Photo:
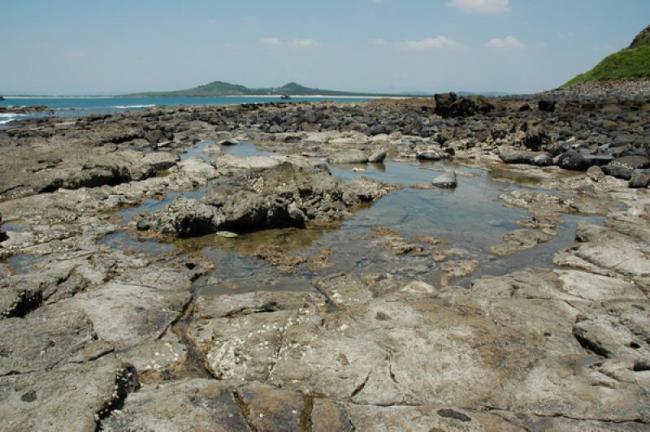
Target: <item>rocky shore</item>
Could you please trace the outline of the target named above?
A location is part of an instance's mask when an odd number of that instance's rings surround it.
[[[72,119],[47,118],[18,121],[0,131],[0,429],[4,431],[399,431],[650,431],[650,88],[638,83],[634,89],[585,87],[530,96],[492,98],[439,95],[432,99],[378,100],[362,104],[304,103],[164,108]],[[288,231],[298,236],[326,229],[334,232],[358,214],[403,190],[453,194],[467,183],[466,167],[488,173],[493,180],[517,187],[500,195],[498,204],[529,216],[483,256],[424,231],[412,237],[368,220],[368,237],[346,239],[341,248],[298,254],[280,241]],[[361,177],[403,161],[402,170],[444,166],[426,182],[408,184]],[[244,262],[253,269],[252,289],[229,289],[223,278],[236,271],[231,262]],[[525,255],[565,235],[568,246],[552,250],[552,263],[541,263]],[[361,242],[367,249],[343,270],[337,256]],[[136,250],[112,245],[105,240],[119,233],[148,248]],[[438,281],[408,276],[405,267],[440,270]],[[480,270],[498,257],[514,257],[505,271]],[[266,154],[238,155],[230,150],[249,143]],[[566,235],[565,218],[591,216]],[[339,166],[361,178],[334,175]],[[207,242],[219,253],[214,259],[201,242]]]

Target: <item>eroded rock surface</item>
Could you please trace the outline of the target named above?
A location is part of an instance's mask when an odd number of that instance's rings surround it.
[[[458,431],[650,431],[650,199],[647,188],[648,91],[628,88],[603,94],[581,90],[517,98],[485,99],[444,95],[431,99],[373,101],[362,105],[316,104],[159,108],[120,115],[26,121],[0,131],[0,215],[0,430],[12,431],[363,431],[367,430]],[[478,273],[490,259],[446,244],[429,232],[410,239],[393,229],[369,225],[368,235],[345,240],[364,243],[387,263],[440,268],[440,284],[392,273],[389,265],[367,271],[367,256],[352,257],[351,271],[337,269],[340,250],[325,248],[312,255],[285,250],[285,243],[261,242],[245,252],[235,246],[252,231],[283,227],[311,227],[342,220],[396,188],[371,180],[344,181],[331,175],[324,160],[353,163],[407,160],[427,168],[453,159],[490,170],[493,178],[530,186],[514,188],[500,196],[501,203],[528,212],[491,252],[514,260],[509,269]],[[554,253],[554,265],[542,265],[524,255],[568,235],[577,242]],[[242,291],[222,281],[242,264],[260,272]],[[176,238],[218,233],[218,240],[207,237],[200,248],[194,239],[165,244],[149,239],[160,233]],[[243,157],[228,153],[249,141],[272,153]],[[566,217],[595,216],[567,231]],[[106,241],[114,234],[128,237],[125,247]],[[464,185],[460,173],[440,183]],[[217,259],[209,259],[205,247],[221,248]]]

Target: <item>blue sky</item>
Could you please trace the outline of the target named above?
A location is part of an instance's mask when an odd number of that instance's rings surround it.
[[[0,9],[0,93],[81,94],[105,94],[147,90],[167,90],[191,87],[217,79],[252,86],[276,86],[291,81],[322,88],[385,92],[453,90],[531,92],[555,87],[597,63],[602,57],[629,44],[634,35],[650,23],[650,0],[276,0],[272,1],[136,0],[3,0]]]

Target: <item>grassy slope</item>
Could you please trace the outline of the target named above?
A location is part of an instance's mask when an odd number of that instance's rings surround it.
[[[624,81],[650,79],[650,42],[643,41],[633,48],[627,48],[609,56],[591,70],[577,76],[564,85],[567,86],[588,82],[599,81]]]

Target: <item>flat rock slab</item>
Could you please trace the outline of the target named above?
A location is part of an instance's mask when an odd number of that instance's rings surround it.
[[[129,347],[160,336],[172,323],[179,318],[191,297],[189,276],[180,270],[151,266],[129,274],[123,275],[120,280],[111,281],[88,292],[76,296],[68,302],[72,305],[84,311],[91,321],[98,336],[104,340],[112,343],[117,347]]]
[[[8,432],[42,431],[95,432],[98,416],[117,396],[117,380],[125,373],[125,369],[113,361],[103,361],[49,372],[41,372],[19,375],[12,375],[0,378],[0,430]]]
[[[109,432],[136,431],[152,431],[181,432],[190,430],[224,432],[250,432],[248,424],[231,390],[219,381],[198,379],[146,387],[128,397],[122,409],[114,412],[102,422],[102,431]]]
[[[81,362],[85,359],[96,357],[112,350],[111,346],[98,340],[93,328],[93,324],[85,314],[78,310],[64,307],[49,307],[38,310],[24,318],[11,318],[0,320],[0,332],[3,336],[0,342],[0,377],[12,373],[24,373],[51,369],[63,363],[72,361]]]

